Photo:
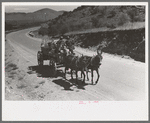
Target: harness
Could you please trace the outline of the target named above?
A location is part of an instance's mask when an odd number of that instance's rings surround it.
[[[77,56],[74,56],[69,65],[71,65],[73,62],[76,57],[77,59]],[[70,54],[70,56],[71,56],[71,55]]]

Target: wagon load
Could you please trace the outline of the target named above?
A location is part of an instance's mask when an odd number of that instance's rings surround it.
[[[49,65],[53,74],[55,75],[58,67],[63,66],[64,66],[66,56],[70,54],[74,54],[72,53],[74,48],[73,47],[70,43],[70,46],[68,42],[66,45],[66,40],[63,40],[62,36],[60,39],[48,38],[50,37],[43,39],[40,46],[41,47],[41,51],[38,51],[37,56],[38,65],[41,67],[43,66],[44,60],[49,60]],[[72,51],[71,53],[70,49],[71,47]]]
[[[37,55],[38,65],[43,65],[43,60],[49,60],[49,54],[50,50],[49,43],[53,40],[48,40],[48,38],[46,38],[42,40],[40,47],[41,47],[41,51],[38,51]]]

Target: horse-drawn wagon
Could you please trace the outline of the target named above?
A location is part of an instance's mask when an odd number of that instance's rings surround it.
[[[48,41],[44,40],[41,44],[41,51],[38,51],[37,55],[38,65],[41,66],[43,65],[43,61],[45,60],[49,60],[49,66],[50,66],[53,68],[51,69],[53,72],[55,76],[56,71],[58,66],[56,65],[62,65],[66,68],[65,69],[64,77],[66,77],[66,72],[69,68],[71,71],[71,76],[73,80],[73,76],[72,75],[74,70],[76,73],[76,80],[77,82],[78,74],[77,76],[78,71],[81,71],[81,76],[83,73],[84,77],[83,81],[85,84],[85,75],[84,71],[86,71],[87,78],[88,80],[88,70],[91,69],[91,80],[93,85],[93,73],[94,69],[96,71],[98,76],[97,77],[96,84],[98,81],[100,76],[99,74],[99,70],[98,70],[101,64],[102,58],[102,52],[101,50],[107,45],[104,45],[100,44],[97,49],[97,55],[91,56],[86,56],[82,54],[82,56],[75,55],[73,51],[74,48],[72,46],[74,45],[68,45],[70,44],[66,42],[68,41],[57,40],[56,42],[53,40]]]
[[[44,60],[49,60],[49,66],[53,68],[53,70],[55,70],[56,71],[58,63],[59,65],[63,64],[64,60],[64,57],[66,53],[65,43],[64,42],[59,40],[60,39],[55,40],[51,39],[49,40],[43,40],[41,44],[41,51],[38,51],[37,54],[37,58],[38,64],[39,66],[43,66],[44,62]]]

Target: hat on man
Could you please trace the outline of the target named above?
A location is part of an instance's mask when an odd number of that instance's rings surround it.
[[[63,36],[61,36],[60,39],[63,39]]]

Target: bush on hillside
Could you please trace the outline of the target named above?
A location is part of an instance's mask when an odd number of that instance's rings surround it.
[[[108,14],[107,18],[111,18],[115,16],[116,14],[117,13],[113,10],[114,11],[110,11],[109,16]]]
[[[69,31],[68,26],[64,24],[64,25],[61,26],[59,30],[60,34],[62,34],[62,35],[68,32]]]
[[[43,28],[42,26],[39,30],[39,35],[43,35],[42,36],[50,34],[49,33],[49,32],[48,28]]]
[[[107,28],[111,28],[112,29],[116,28],[116,25],[113,23],[107,23]]]
[[[49,35],[53,35],[53,36],[58,34],[58,31],[56,26],[54,25],[55,26],[50,26],[49,29]]]
[[[97,27],[99,23],[99,19],[95,17],[94,17],[90,19],[92,20],[91,21],[93,25],[93,27]]]
[[[134,22],[140,22],[144,21],[144,18],[141,16],[135,16],[134,18]]]
[[[130,8],[127,12],[127,13],[129,16],[131,20],[131,22],[135,22],[136,19],[137,21],[137,16],[139,16],[137,9],[133,8],[131,10]]]
[[[121,26],[126,23],[129,22],[130,19],[128,15],[124,13],[120,13],[118,19],[118,25]]]
[[[107,26],[107,20],[106,19],[104,20],[100,19],[98,23],[99,28],[100,27],[104,27]]]
[[[84,23],[84,29],[88,29],[92,28],[92,23],[90,22],[86,23]]]

